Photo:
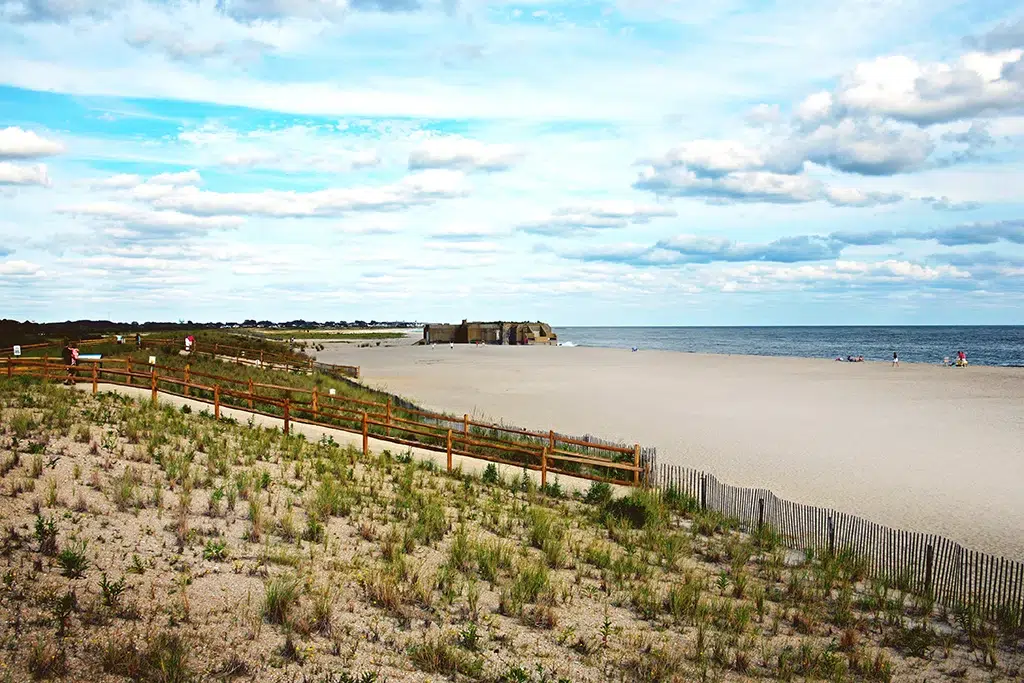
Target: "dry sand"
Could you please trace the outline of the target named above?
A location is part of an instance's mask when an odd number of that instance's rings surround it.
[[[702,468],[729,484],[767,487],[789,500],[830,507],[903,529],[940,533],[973,548],[1024,560],[1024,369],[984,367],[962,369],[906,364],[897,369],[883,363],[841,363],[828,360],[709,355],[560,347],[439,347],[329,348],[318,355],[321,361],[361,365],[364,382],[408,397],[435,409],[503,420],[520,426],[604,437],[658,447],[659,461]]]

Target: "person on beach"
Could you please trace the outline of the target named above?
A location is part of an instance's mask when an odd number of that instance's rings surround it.
[[[898,367],[899,365],[899,359],[898,354],[895,350],[893,353],[893,362],[892,360],[893,367]]]
[[[136,332],[135,339],[137,349],[141,349],[142,347],[142,343],[141,334]]]
[[[70,340],[67,340],[62,350],[62,362],[66,369],[66,377],[64,382],[65,386],[71,382],[72,372],[71,366],[72,364],[72,346]]]
[[[964,367],[968,365],[968,363],[965,352],[964,353],[961,349],[958,353],[957,361],[956,363],[958,367]]]
[[[64,383],[67,385],[73,385],[75,381],[79,351],[76,344],[69,341],[62,351],[62,357],[66,370],[66,378]]]

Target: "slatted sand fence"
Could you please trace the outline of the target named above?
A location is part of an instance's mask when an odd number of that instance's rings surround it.
[[[660,464],[652,468],[650,482],[660,492],[688,496],[702,509],[715,511],[738,521],[740,527],[750,532],[766,524],[782,536],[787,547],[818,553],[851,552],[865,561],[868,576],[885,579],[892,587],[912,593],[932,596],[938,605],[971,610],[983,618],[1024,628],[1024,563],[969,549],[954,541],[938,535],[896,529],[836,510],[797,503],[780,498],[767,489],[738,487],[725,484],[710,474],[688,467]]]

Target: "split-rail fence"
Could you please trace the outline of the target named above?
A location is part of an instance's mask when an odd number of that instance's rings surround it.
[[[368,438],[447,454],[447,469],[451,469],[453,455],[526,468],[540,473],[542,487],[548,484],[548,474],[633,486],[642,485],[654,456],[637,444],[627,446],[565,436],[552,431],[538,432],[472,420],[468,414],[458,417],[420,410],[388,397],[386,402],[368,401],[321,390],[277,385],[221,376],[192,370],[189,364],[179,368],[156,364],[141,365],[129,358],[83,359],[70,377],[76,383],[91,383],[94,394],[101,383],[149,389],[155,403],[161,393],[186,397],[213,405],[214,416],[219,418],[222,406],[283,420],[283,431],[288,434],[292,423],[304,423],[361,434],[364,453],[368,451]],[[48,381],[68,380],[68,368],[61,359],[43,358],[0,358],[0,372],[9,377],[30,375]]]

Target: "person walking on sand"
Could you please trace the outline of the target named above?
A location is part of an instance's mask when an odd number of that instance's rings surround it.
[[[893,367],[898,367],[899,365],[899,361],[898,352],[894,351],[893,354],[893,359],[892,363]]]
[[[137,332],[135,336],[135,340],[137,349],[141,349],[142,347],[142,343],[141,334]]]

